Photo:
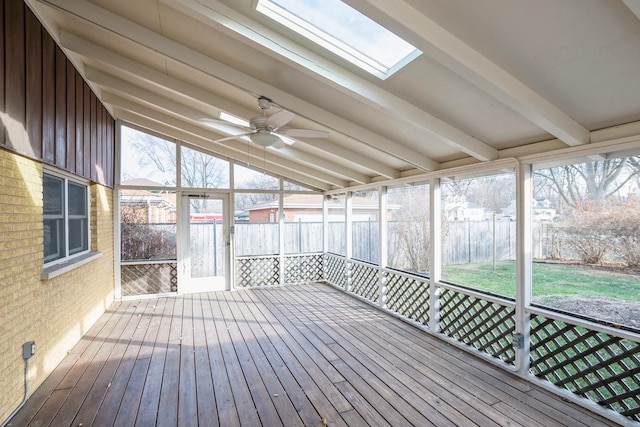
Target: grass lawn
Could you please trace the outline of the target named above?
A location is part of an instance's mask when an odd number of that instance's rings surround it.
[[[591,268],[573,265],[534,263],[533,268],[533,297],[579,296],[584,297],[604,297],[615,298],[633,302],[640,302],[640,276],[636,275],[596,270]],[[494,271],[490,263],[451,265],[443,267],[442,279],[446,281],[508,297],[515,298],[515,262],[498,262]]]

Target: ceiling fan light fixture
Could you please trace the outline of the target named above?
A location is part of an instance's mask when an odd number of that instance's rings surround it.
[[[268,147],[274,145],[279,139],[279,137],[267,130],[259,130],[259,131],[249,136],[252,142],[256,144],[264,147]]]

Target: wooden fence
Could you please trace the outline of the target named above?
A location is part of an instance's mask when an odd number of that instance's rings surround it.
[[[516,254],[516,223],[507,221],[462,221],[447,223],[443,233],[443,265],[513,260]],[[234,243],[236,256],[270,255],[279,253],[279,223],[236,223],[235,228]],[[284,224],[284,252],[290,254],[322,252],[322,222],[289,222]],[[216,254],[207,268],[203,264],[199,267],[218,271],[217,260],[223,256],[224,245],[221,223],[199,223],[192,225],[192,249],[197,252]],[[378,263],[378,221],[359,221],[352,224],[353,259]],[[567,257],[572,255],[562,246],[560,239],[547,223],[533,223],[533,258]],[[396,263],[401,266],[403,253],[412,249],[406,245],[428,247],[429,239],[428,231],[412,235],[410,241],[400,245],[397,241],[402,240],[392,234],[398,229],[390,221],[388,241]],[[330,222],[329,227],[329,252],[345,255],[345,222]],[[175,249],[175,224],[147,224],[148,231],[152,236],[162,231],[164,241],[174,239],[170,246]],[[123,235],[122,244],[122,254],[134,254],[137,250],[129,246],[142,243],[148,245],[149,239],[139,238],[134,240]],[[160,259],[154,256],[145,259]],[[167,227],[171,227],[171,232],[167,233]],[[199,265],[206,261],[198,260]],[[425,258],[429,254],[423,251]]]

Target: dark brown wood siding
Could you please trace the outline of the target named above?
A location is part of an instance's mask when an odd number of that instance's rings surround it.
[[[70,61],[22,0],[0,0],[0,22],[3,26],[0,30],[0,112],[4,113],[0,122],[0,146],[102,184],[113,186],[115,131],[115,122]]]

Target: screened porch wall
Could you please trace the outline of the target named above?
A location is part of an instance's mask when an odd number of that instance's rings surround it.
[[[232,288],[264,287],[324,281],[403,319],[428,332],[591,408],[597,408],[617,420],[640,421],[640,358],[639,331],[602,322],[594,318],[576,316],[530,303],[531,279],[529,271],[533,256],[549,256],[555,252],[554,243],[549,241],[549,224],[532,220],[528,200],[521,196],[517,201],[518,220],[499,221],[496,216],[479,220],[468,213],[459,219],[443,218],[443,198],[440,188],[442,175],[433,174],[419,179],[428,184],[422,195],[410,203],[423,206],[420,213],[428,219],[420,224],[413,220],[402,223],[402,216],[392,214],[409,209],[387,201],[389,186],[379,185],[356,192],[330,193],[323,198],[322,222],[286,220],[283,203],[267,203],[270,214],[259,221],[235,220],[234,227],[232,264],[233,276]],[[515,265],[513,288],[504,294],[497,294],[443,279],[442,268],[462,263],[501,263]],[[137,269],[155,281],[160,280],[171,286],[177,264],[170,260],[123,264],[122,269]],[[393,234],[404,233],[425,239],[417,254],[428,261],[415,268],[406,268],[398,254],[398,238]],[[531,165],[514,167],[513,160],[504,160],[496,170],[499,175],[510,169],[519,194],[530,194]],[[353,212],[358,207],[353,198],[368,199],[369,219]],[[273,193],[282,199],[287,195],[281,183],[253,195]],[[251,196],[255,189],[229,190],[233,197]],[[385,184],[414,187],[416,183],[405,179],[403,183],[390,182]],[[475,174],[491,174],[493,169],[485,167]]]
[[[437,237],[431,242],[430,271],[419,272],[387,267],[385,258],[381,263],[356,259],[357,250],[347,247],[344,252],[353,256],[328,252],[323,257],[324,279],[329,283],[424,330],[548,388],[562,396],[602,413],[624,424],[640,421],[640,329],[604,322],[594,317],[575,315],[522,301],[527,290],[514,288],[514,297],[501,296],[442,280],[439,265],[480,262],[489,264],[496,259],[518,264],[518,287],[531,289],[531,277],[525,278],[531,258],[522,257],[525,245],[531,248],[530,254],[550,253],[549,244],[541,232],[548,224],[532,221],[528,214],[523,216],[530,226],[526,227],[513,221],[498,222],[489,220],[478,223],[481,228],[470,231],[470,220],[446,224],[448,248]],[[440,226],[439,203],[434,203],[430,215],[434,223],[431,230]],[[357,239],[348,239],[349,224],[343,224],[341,231],[349,245],[360,245]],[[378,251],[385,253],[390,239],[378,238]],[[519,186],[530,176],[529,166],[523,166]],[[438,177],[430,179],[430,185],[437,189],[440,183]],[[477,238],[469,238],[469,233],[479,233]],[[391,221],[381,229],[393,227]],[[527,234],[531,237],[515,238]]]

